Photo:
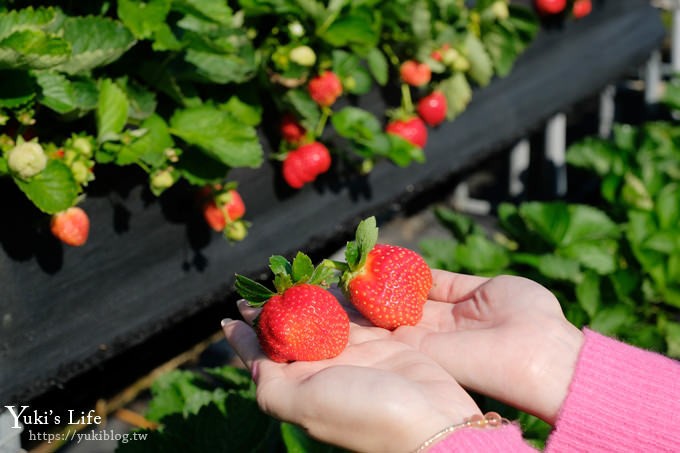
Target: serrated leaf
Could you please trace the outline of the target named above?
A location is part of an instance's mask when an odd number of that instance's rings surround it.
[[[286,290],[294,285],[294,283],[291,275],[287,274],[279,274],[274,277],[273,282],[278,294],[283,294]]]
[[[571,259],[555,255],[546,254],[540,256],[538,260],[538,269],[543,275],[552,279],[570,281],[574,283],[580,282],[582,278],[582,275],[578,261]]]
[[[242,52],[242,54],[225,54],[208,51],[192,49],[188,49],[185,56],[185,60],[196,67],[195,72],[199,75],[212,82],[221,84],[234,83],[243,83],[253,78],[256,73],[256,66],[253,52]]]
[[[133,34],[137,39],[148,39],[165,24],[165,20],[170,10],[171,4],[171,0],[151,0],[147,1],[127,0],[118,0],[117,5],[117,14],[123,23]]]
[[[482,41],[492,61],[496,74],[501,77],[506,76],[511,70],[519,52],[516,45],[516,36],[501,24],[495,22],[482,34]]]
[[[322,265],[316,267],[313,272],[308,282],[310,284],[327,287],[339,281],[339,277],[336,272],[334,268]]]
[[[96,112],[97,128],[97,137],[99,142],[112,140],[116,140],[118,136],[123,130],[127,122],[129,106],[129,102],[125,94],[121,88],[109,79],[104,79],[101,83],[98,103]]]
[[[472,98],[472,89],[465,76],[461,73],[456,73],[438,84],[438,90],[442,92],[445,96],[447,101],[447,120],[452,120],[466,109]]]
[[[605,307],[599,311],[592,320],[589,326],[592,329],[605,335],[617,335],[635,322],[635,317],[630,307],[626,305],[615,305],[617,306]]]
[[[154,114],[143,122],[140,127],[145,133],[128,145],[124,145],[119,152],[116,161],[118,165],[125,165],[143,162],[153,167],[160,167],[166,160],[165,150],[174,146],[174,142],[168,130],[167,123],[159,116]]]
[[[176,111],[170,121],[173,134],[178,136],[188,143],[195,145],[211,157],[231,167],[248,167],[255,168],[260,166],[263,160],[263,151],[255,129],[238,121],[229,114],[207,105]]]
[[[296,283],[300,283],[308,281],[311,277],[314,272],[314,266],[312,261],[309,256],[299,251],[293,260],[291,273],[293,282]]]
[[[456,250],[458,246],[458,242],[448,238],[428,238],[420,241],[418,245],[421,250],[423,257],[429,266],[434,269],[441,269],[455,272],[460,270],[460,264],[456,259]]]
[[[369,141],[377,134],[381,133],[382,129],[380,122],[372,113],[357,107],[348,106],[343,108],[332,115],[331,121],[335,130],[340,136],[363,143]]]
[[[17,31],[28,30],[43,30],[55,23],[58,19],[59,14],[55,8],[34,8],[31,6],[17,10],[13,10],[0,14],[0,39],[4,38]]]
[[[14,32],[0,41],[0,68],[23,69],[39,69],[52,68],[68,60],[71,53],[71,45],[59,36],[50,35],[40,30],[22,30]]]
[[[77,100],[74,88],[71,82],[63,75],[55,72],[45,71],[36,72],[36,80],[40,88],[40,103],[61,114],[66,114],[78,108]]]
[[[87,71],[110,63],[116,60],[135,44],[135,39],[128,29],[121,23],[107,18],[95,16],[71,17],[64,20],[63,27],[63,38],[71,45],[72,54],[67,61],[52,68],[70,74],[75,74]]]
[[[595,272],[586,272],[583,279],[576,287],[576,295],[578,302],[590,317],[592,319],[599,309],[601,296],[600,293],[600,278]]]
[[[236,96],[232,96],[226,103],[220,105],[220,109],[227,112],[236,118],[242,123],[254,127],[260,124],[262,116],[262,106],[245,102]]]
[[[184,179],[186,179],[190,184],[198,186],[203,186],[214,183],[222,183],[231,168],[210,157],[203,152],[193,147],[183,149],[179,162],[174,165]]]
[[[262,304],[272,297],[275,294],[269,289],[263,285],[239,274],[236,274],[235,287],[236,290],[240,296],[253,305],[257,306]]]
[[[292,267],[290,262],[284,257],[280,255],[272,255],[269,260],[269,266],[274,275],[292,274]]]
[[[233,12],[226,2],[222,2],[211,0],[176,0],[174,6],[189,12],[199,15],[203,18],[212,21],[226,25],[230,25],[233,17]]]
[[[473,33],[468,33],[464,39],[465,54],[470,63],[470,68],[468,73],[473,80],[480,86],[486,86],[490,82],[493,75],[493,64],[482,42]]]
[[[424,154],[421,148],[415,145],[409,141],[395,134],[389,133],[387,135],[390,145],[389,153],[387,157],[395,164],[401,167],[405,167],[409,165],[414,161],[419,162],[424,162]]]
[[[384,86],[388,80],[388,62],[383,52],[374,47],[368,51],[367,58],[368,67],[373,77],[379,85]]]
[[[374,26],[374,19],[368,9],[355,9],[346,14],[339,16],[319,37],[334,47],[356,46],[367,49],[375,46],[379,40],[379,36],[378,32]]]
[[[53,160],[49,160],[47,165],[44,170],[27,181],[16,178],[14,180],[17,185],[24,193],[36,206],[40,210],[48,214],[54,214],[64,210],[74,205],[78,196],[80,188],[75,180],[69,167],[61,161]]]
[[[150,90],[133,80],[129,80],[126,76],[115,80],[124,92],[128,100],[129,104],[128,114],[129,118],[136,120],[144,120],[154,113],[157,105],[155,92]]]
[[[301,118],[302,125],[308,130],[313,130],[318,123],[321,117],[321,111],[318,105],[310,96],[308,92],[305,89],[300,88],[296,89],[288,90],[284,96],[284,100],[291,105]]]
[[[483,236],[479,235],[473,235],[466,238],[465,243],[459,245],[456,249],[455,259],[460,265],[465,267],[470,272],[486,275],[496,274],[508,266],[509,260],[507,252],[504,248]]]
[[[354,267],[348,262],[350,265],[350,269],[360,268],[365,264],[368,254],[374,247],[377,243],[379,232],[375,216],[368,217],[360,222],[356,230],[355,240],[357,247],[359,258],[358,262],[356,263]]]

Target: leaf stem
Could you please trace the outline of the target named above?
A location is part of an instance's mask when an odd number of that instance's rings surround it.
[[[410,89],[409,85],[405,83],[401,83],[402,103],[402,107],[405,113],[412,114],[414,110]]]
[[[317,125],[315,129],[315,138],[320,138],[323,133],[326,123],[332,112],[330,108],[324,106],[322,109],[322,114]]]

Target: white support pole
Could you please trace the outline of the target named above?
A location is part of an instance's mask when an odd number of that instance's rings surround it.
[[[671,69],[673,73],[680,73],[680,6],[677,1],[672,6],[672,20],[671,43]]]
[[[530,162],[530,144],[528,139],[524,138],[517,143],[510,151],[509,176],[509,185],[508,189],[511,197],[518,197],[525,193],[526,188],[525,185],[526,174],[529,168]]]
[[[491,211],[491,205],[487,200],[475,199],[470,197],[468,181],[463,181],[457,185],[453,195],[452,206],[458,211],[470,214],[481,215],[488,215]]]
[[[554,183],[552,188],[555,195],[560,197],[566,195],[567,189],[566,149],[566,128],[567,122],[565,113],[559,113],[549,119],[546,125],[545,138],[545,155],[546,159],[552,166],[554,170]]]
[[[645,67],[645,103],[648,105],[653,105],[658,103],[660,99],[660,93],[662,76],[661,63],[661,54],[659,50],[655,50],[651,55]]]
[[[615,117],[615,103],[616,87],[613,85],[608,85],[600,95],[599,116],[598,134],[602,138],[609,138],[611,134]]]
[[[20,437],[24,427],[21,424],[19,428],[14,427],[15,421],[9,411],[5,410],[0,415],[0,453],[18,453],[26,451],[21,448],[21,439]]]

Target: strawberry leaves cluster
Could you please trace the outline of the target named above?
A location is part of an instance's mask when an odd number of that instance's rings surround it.
[[[325,259],[316,268],[308,256],[299,251],[291,263],[286,258],[276,255],[271,257],[269,266],[273,274],[275,291],[242,275],[236,275],[235,289],[251,306],[261,308],[254,325],[262,349],[268,357],[277,362],[288,362],[300,360],[321,360],[335,357],[345,349],[349,340],[349,317],[335,295],[327,289],[330,285],[340,282],[340,288],[349,302],[373,325],[390,330],[403,326],[412,326],[419,322],[423,313],[423,308],[432,285],[432,277],[430,269],[422,257],[412,250],[397,246],[378,243],[378,230],[375,217],[369,217],[358,224],[355,240],[347,243],[344,262]]]
[[[376,0],[304,1],[119,0],[115,2],[72,2],[59,6],[35,6],[29,0],[17,0],[0,8],[0,111],[0,176],[9,177],[46,216],[53,216],[81,203],[100,165],[135,166],[148,174],[149,191],[157,197],[179,183],[194,187],[198,195],[229,186],[232,168],[258,168],[266,162],[279,167],[283,178],[292,188],[300,189],[337,165],[341,170],[368,173],[380,159],[401,166],[424,161],[428,128],[456,118],[470,101],[472,90],[508,73],[515,59],[533,38],[538,23],[530,10],[507,4],[507,0],[478,0],[470,7],[462,0],[380,2]],[[399,102],[385,112],[368,112],[353,101],[378,87],[398,93]],[[225,227],[216,229],[234,241],[245,237],[248,224],[223,214]],[[274,136],[273,154],[265,156],[262,140]],[[263,123],[263,118],[277,118],[275,124]],[[211,203],[198,202],[200,211]],[[216,202],[216,213],[225,210]]]

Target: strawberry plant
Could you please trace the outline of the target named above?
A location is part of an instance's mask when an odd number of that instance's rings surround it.
[[[494,76],[504,76],[537,31],[537,22],[529,10],[499,0],[479,0],[469,7],[463,0],[298,2],[294,1],[120,0],[113,2],[72,2],[51,6],[25,0],[13,0],[0,7],[0,142],[0,175],[10,178],[39,210],[50,216],[81,203],[102,165],[135,166],[147,173],[149,191],[157,197],[177,184],[196,187],[228,187],[232,168],[259,168],[269,156],[292,187],[298,188],[330,169],[332,164],[367,173],[380,159],[402,166],[424,160],[424,139],[408,140],[384,130],[388,122],[409,120],[420,114],[431,126],[462,113],[475,88],[488,84]],[[350,104],[353,97],[365,95],[377,86],[397,93],[398,102],[387,112],[370,112]],[[277,152],[265,157],[261,122],[264,115],[283,120]],[[317,143],[326,149],[310,169],[295,170],[304,159],[287,158],[301,147]],[[413,101],[435,92],[444,97],[446,108],[415,109]],[[224,236],[236,240],[245,237],[247,222],[233,223],[232,232]]]

